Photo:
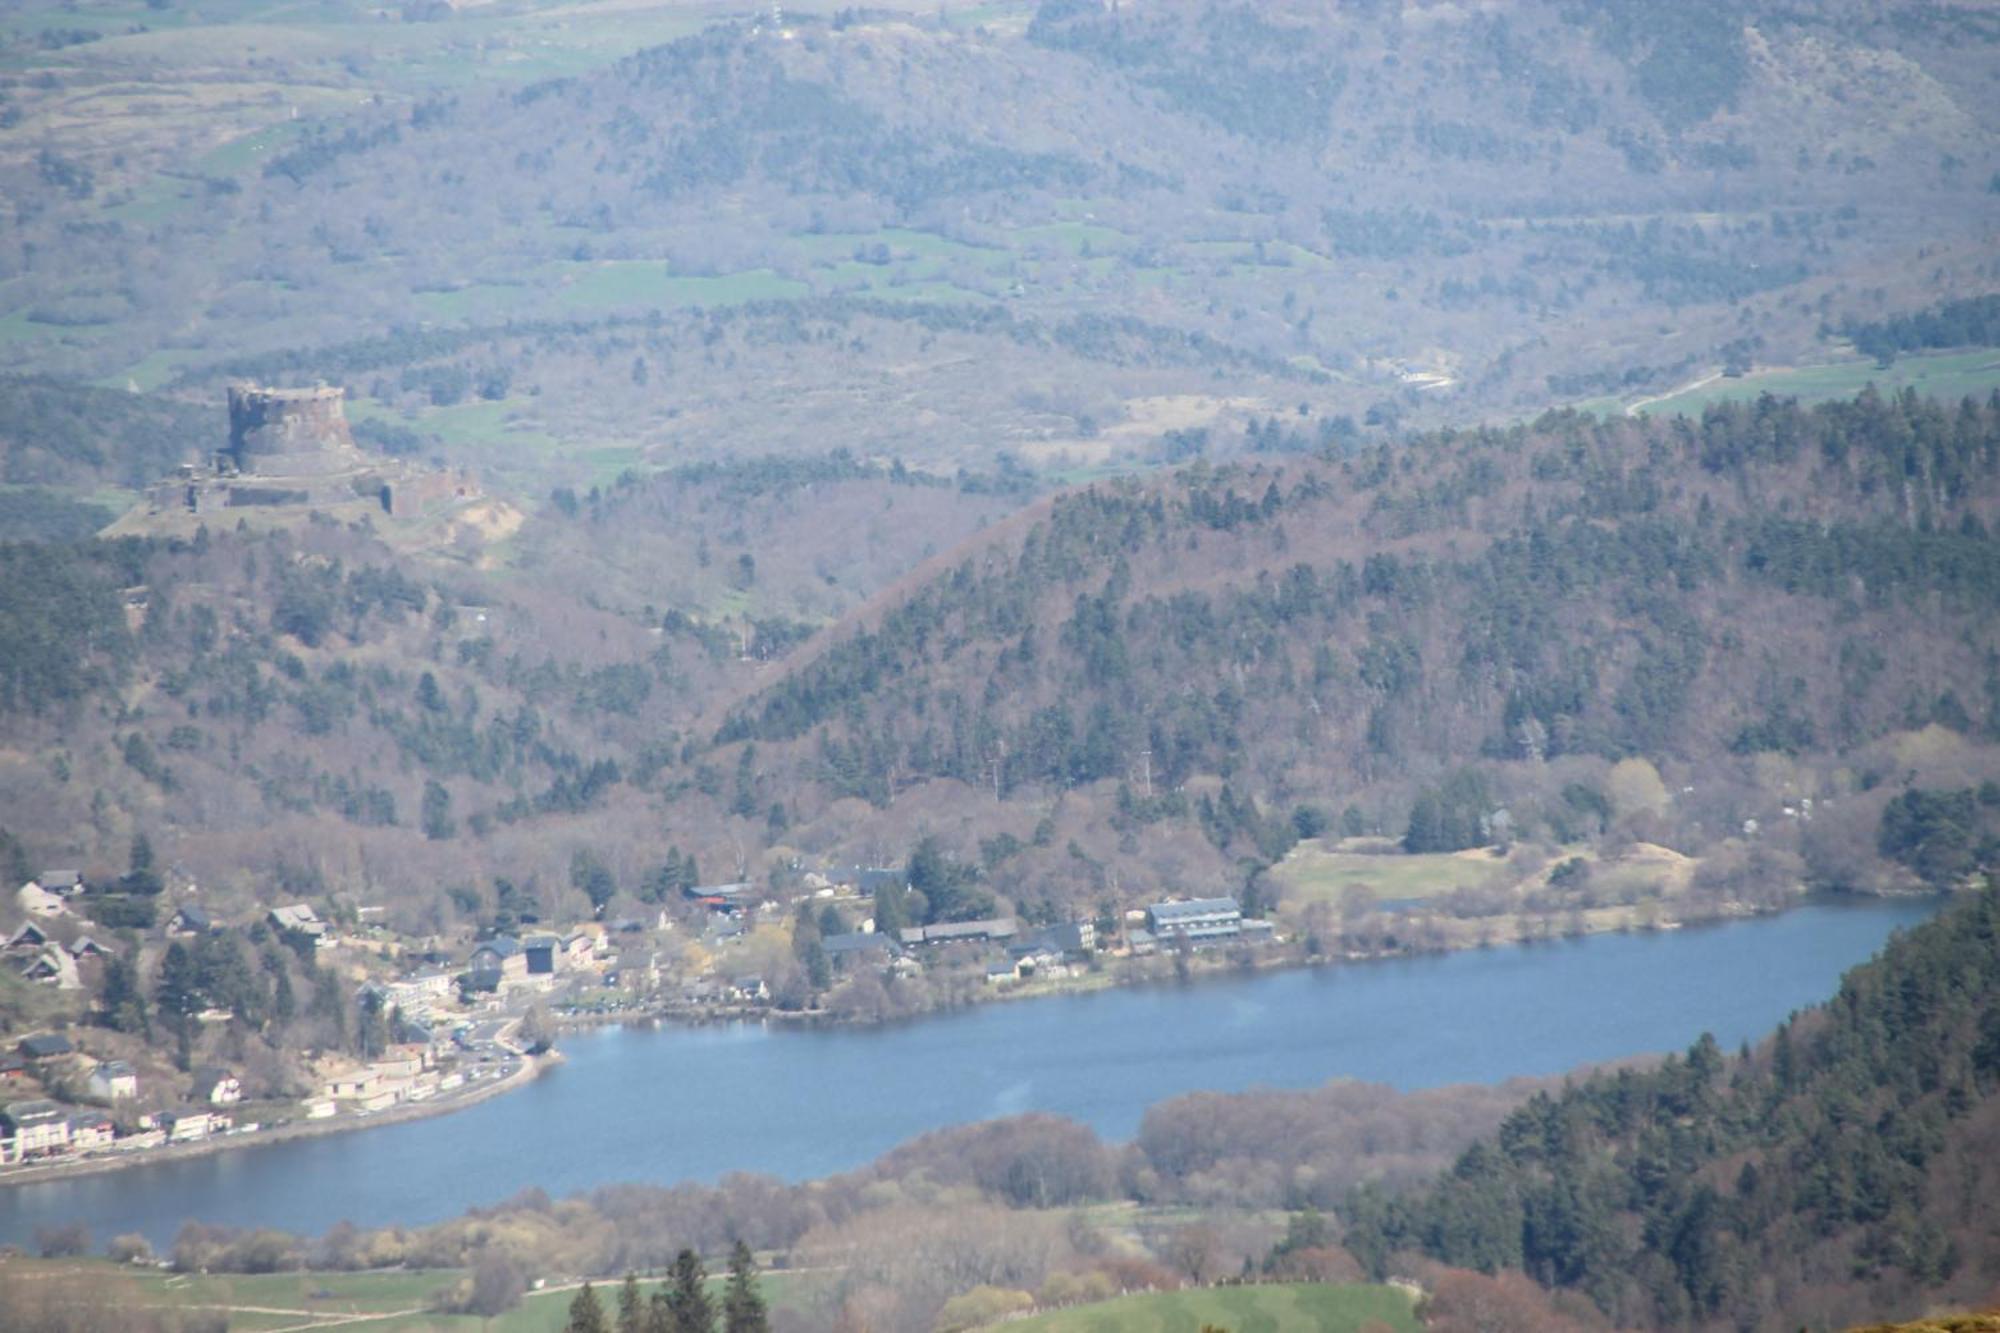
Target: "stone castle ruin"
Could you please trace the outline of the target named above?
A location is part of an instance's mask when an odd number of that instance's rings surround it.
[[[239,474],[306,477],[350,471],[366,463],[355,445],[344,414],[343,392],[340,388],[285,389],[232,384],[228,389],[229,440],[217,463]]]
[[[339,387],[287,388],[232,384],[227,397],[229,427],[227,444],[203,464],[183,464],[176,475],[148,488],[145,506],[154,517],[176,513],[208,515],[231,509],[375,509],[397,518],[417,517],[480,495],[471,474],[430,469],[399,461],[373,458],[356,446],[344,413],[344,391]]]

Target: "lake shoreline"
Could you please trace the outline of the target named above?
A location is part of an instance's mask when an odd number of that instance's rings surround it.
[[[1169,949],[1138,957],[1101,955],[1105,966],[1053,981],[990,985],[952,1002],[904,1012],[873,1015],[837,1013],[826,1009],[788,1010],[761,1004],[696,1005],[666,1004],[616,1014],[552,1016],[559,1031],[580,1031],[607,1026],[704,1028],[746,1022],[767,1022],[798,1030],[864,1030],[905,1025],[996,1004],[1156,986],[1177,986],[1290,970],[1313,970],[1359,964],[1436,958],[1474,950],[1559,944],[1607,934],[1644,934],[1714,926],[1780,916],[1810,906],[1856,906],[1951,897],[1948,892],[1887,893],[1802,890],[1781,902],[1759,905],[1732,898],[1699,904],[1655,899],[1620,907],[1595,909],[1570,918],[1508,914],[1485,918],[1459,918],[1418,910],[1398,913],[1398,919],[1444,932],[1439,942],[1380,949],[1307,954],[1294,944],[1213,947],[1179,955]]]
[[[1196,970],[1204,984],[1108,987],[1041,1005],[988,1005],[914,1022],[809,1032],[792,1023],[752,1022],[615,1027],[565,1045],[565,1062],[518,1097],[489,1096],[465,1117],[443,1119],[442,1108],[376,1136],[275,1143],[275,1151],[153,1162],[157,1171],[49,1177],[26,1189],[0,1190],[0,1239],[28,1245],[38,1227],[80,1223],[101,1237],[137,1232],[164,1249],[189,1217],[224,1226],[317,1235],[343,1218],[363,1228],[437,1222],[533,1187],[561,1197],[628,1182],[711,1182],[736,1171],[796,1182],[847,1172],[935,1129],[1035,1111],[1069,1118],[1110,1140],[1130,1140],[1151,1108],[1189,1092],[1311,1087],[1348,1080],[1404,1091],[1563,1073],[1645,1053],[1684,1049],[1704,1031],[1726,1046],[1761,1037],[1788,1014],[1831,995],[1841,972],[1873,954],[1892,930],[1929,918],[1933,905],[1858,902],[1854,911],[1825,904],[1740,922],[1740,929],[1609,933],[1544,950],[1470,949],[1383,966]]]
[[[252,1130],[228,1131],[194,1141],[121,1155],[86,1157],[0,1168],[0,1191],[22,1186],[68,1180],[314,1138],[350,1133],[448,1115],[528,1085],[564,1060],[560,1052],[552,1050],[540,1055],[526,1055],[515,1073],[470,1088],[461,1094],[403,1103],[379,1113],[330,1117],[318,1120],[292,1119]]]
[[[1586,921],[1583,928],[1531,933],[1491,933],[1493,919],[1444,919],[1458,926],[1482,926],[1483,932],[1460,932],[1448,942],[1422,947],[1307,955],[1290,945],[1265,946],[1255,951],[1212,949],[1182,955],[1167,951],[1139,958],[1117,958],[1111,967],[1049,982],[987,987],[959,1001],[904,1013],[857,1015],[818,1010],[785,1011],[767,1005],[663,1006],[629,1013],[551,1016],[559,1032],[580,1032],[612,1025],[642,1029],[723,1027],[743,1023],[765,1023],[795,1031],[863,1031],[911,1026],[995,1004],[1061,998],[1114,991],[1188,987],[1288,971],[1316,971],[1377,962],[1411,961],[1477,950],[1574,942],[1605,934],[1646,934],[1781,916],[1811,905],[1864,905],[1939,894],[1801,894],[1771,907],[1726,900],[1703,912],[1639,920],[1640,909],[1611,909],[1633,918]],[[69,1180],[312,1138],[351,1133],[448,1115],[525,1087],[563,1062],[562,1052],[553,1049],[539,1056],[525,1055],[516,1073],[451,1097],[404,1104],[374,1115],[287,1121],[251,1132],[233,1132],[125,1156],[99,1156],[0,1169],[0,1193],[19,1186]],[[1432,914],[1409,913],[1412,920]]]

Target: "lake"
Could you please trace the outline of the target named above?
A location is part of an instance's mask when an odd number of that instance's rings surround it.
[[[1069,1115],[1116,1139],[1131,1137],[1147,1105],[1189,1090],[1312,1086],[1344,1076],[1410,1089],[1561,1072],[1586,1063],[1686,1047],[1707,1030],[1728,1049],[1764,1034],[1795,1009],[1831,996],[1842,971],[1872,954],[1893,930],[1927,918],[1935,901],[1811,904],[1775,917],[1689,928],[1003,1003],[881,1028],[806,1031],[757,1025],[598,1031],[564,1039],[568,1062],[529,1086],[446,1116],[0,1190],[0,1241],[29,1243],[36,1227],[81,1219],[101,1241],[132,1230],[165,1244],[185,1219],[317,1233],[343,1218],[361,1226],[430,1223],[539,1185],[557,1196],[612,1182],[706,1180],[740,1169],[798,1180],[858,1167],[899,1142],[940,1126],[1037,1109]]]

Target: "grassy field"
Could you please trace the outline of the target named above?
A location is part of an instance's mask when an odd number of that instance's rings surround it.
[[[261,1275],[183,1275],[121,1267],[102,1260],[56,1261],[14,1259],[0,1262],[0,1282],[72,1277],[95,1283],[115,1283],[124,1299],[140,1305],[227,1311],[231,1333],[266,1333],[270,1330],[333,1327],[371,1333],[559,1333],[576,1290],[567,1285],[528,1294],[516,1308],[491,1319],[433,1313],[424,1309],[436,1292],[454,1285],[466,1274],[457,1269],[399,1270],[353,1273],[308,1272]],[[768,1305],[775,1311],[801,1303],[817,1278],[777,1273],[759,1279]],[[608,1312],[615,1309],[618,1282],[595,1283]],[[712,1279],[719,1300],[722,1279]],[[642,1283],[648,1297],[656,1284]]]
[[[1010,1333],[1196,1333],[1205,1325],[1214,1325],[1234,1333],[1356,1333],[1369,1324],[1412,1333],[1420,1328],[1406,1293],[1387,1286],[1284,1284],[1142,1294],[1052,1313],[1008,1324]]]
[[[1951,401],[1969,394],[1982,397],[2000,387],[2000,350],[1985,350],[1902,357],[1885,370],[1869,359],[1829,365],[1757,372],[1734,379],[1723,378],[1645,405],[1648,415],[1698,414],[1713,402],[1754,398],[1766,392],[1811,403],[1852,396],[1871,383],[1884,393],[1910,387],[1924,395]]]
[[[1288,903],[1323,901],[1337,906],[1350,888],[1371,888],[1379,901],[1425,900],[1478,884],[1489,878],[1500,864],[1481,849],[1465,853],[1411,854],[1382,850],[1358,850],[1351,844],[1329,845],[1318,839],[1301,842],[1271,873],[1284,888]]]

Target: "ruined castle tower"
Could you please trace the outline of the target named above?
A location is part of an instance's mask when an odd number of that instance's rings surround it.
[[[420,467],[406,461],[372,458],[356,446],[346,420],[341,388],[289,389],[240,384],[227,388],[229,432],[226,446],[212,453],[212,464],[182,463],[175,475],[148,486],[145,499],[105,531],[114,535],[159,532],[165,519],[183,520],[181,532],[204,516],[226,509],[257,509],[278,523],[319,510],[360,518],[366,510],[399,519],[420,517],[482,498],[469,472]]]
[[[343,410],[342,388],[285,389],[233,384],[228,390],[229,442],[217,461],[240,474],[270,477],[303,478],[350,472],[367,462],[354,443]]]

